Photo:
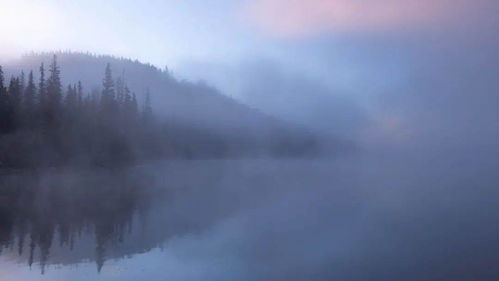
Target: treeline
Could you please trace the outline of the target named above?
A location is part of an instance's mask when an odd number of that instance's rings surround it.
[[[160,106],[170,112],[178,112],[167,118],[154,118],[149,90],[140,93],[144,101],[138,102],[136,96],[128,87],[125,77],[113,78],[109,62],[105,69],[100,90],[89,90],[80,82],[62,87],[61,72],[55,55],[47,68],[42,62],[35,82],[33,71],[12,77],[7,81],[0,65],[0,167],[11,167],[16,168],[73,165],[110,166],[125,165],[140,160],[164,158],[215,158],[269,156],[289,157],[315,155],[319,153],[319,144],[312,134],[266,117],[241,105],[229,102],[210,103],[210,100],[225,100],[209,92],[190,95],[188,90],[185,94],[177,87],[162,90],[163,97],[181,96],[185,102],[166,104]],[[149,78],[140,74],[129,77],[137,82]],[[225,126],[208,126],[203,124],[222,122]],[[213,117],[212,122],[200,122]],[[239,108],[241,112],[235,112],[234,108]],[[146,84],[142,88],[147,89]]]
[[[102,90],[86,92],[81,82],[69,85],[63,89],[60,71],[55,54],[47,70],[42,62],[39,71],[39,80],[34,82],[33,70],[27,76],[23,73],[17,77],[13,77],[7,82],[0,66],[0,167],[31,167],[75,164],[104,166],[130,163],[136,159],[155,156],[163,154],[160,136],[164,135],[153,120],[153,114],[148,92],[143,105],[139,107],[135,94],[129,90],[123,77],[113,80],[111,68],[107,63],[102,84]]]

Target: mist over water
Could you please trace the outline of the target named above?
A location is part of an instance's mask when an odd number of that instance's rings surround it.
[[[161,281],[165,280],[188,281],[442,281],[499,280],[499,79],[498,0],[306,0],[118,1],[0,0],[0,267],[0,281]]]
[[[362,101],[363,96],[330,96],[328,86],[299,76],[289,76],[277,67],[267,73],[262,70],[272,67],[253,66],[243,92],[253,110],[200,84],[177,81],[165,74],[151,84],[161,86],[166,94],[157,109],[176,121],[180,120],[206,132],[221,132],[220,136],[274,142],[275,125],[305,126],[315,137],[332,136],[331,146],[339,152],[331,156],[323,151],[312,156],[271,158],[259,154],[242,157],[207,159],[196,153],[183,153],[190,156],[113,168],[65,167],[28,170],[0,169],[0,276],[6,280],[98,280],[244,280],[329,280],[362,281],[436,280],[440,281],[495,280],[499,278],[498,256],[499,214],[497,98],[496,68],[489,62],[492,44],[479,55],[468,55],[461,47],[447,48],[451,54],[419,49],[416,58],[426,58],[400,87]],[[339,140],[351,140],[356,149],[343,149]],[[77,76],[79,69],[68,62],[68,74]],[[190,140],[205,144],[196,134],[188,135]],[[284,140],[295,140],[297,135],[283,135]],[[143,87],[137,74],[135,88]],[[94,66],[85,72],[96,76]],[[159,90],[154,97],[161,100],[163,92]],[[202,97],[204,107],[193,101]],[[277,117],[261,114],[258,108]],[[491,70],[482,75],[477,69]],[[223,139],[233,145],[234,139]],[[192,116],[192,107],[199,110]]]
[[[120,170],[54,170],[4,175],[1,188],[3,196],[15,192],[15,201],[1,203],[2,230],[1,275],[8,279],[20,277],[24,280],[64,280],[69,274],[73,280],[164,280],[166,275],[176,280],[332,280],[402,280],[490,280],[499,276],[496,254],[499,249],[496,239],[499,229],[496,222],[499,217],[497,182],[499,177],[493,173],[499,163],[495,154],[448,155],[386,154],[359,153],[338,159],[290,160],[214,160],[157,162]]]

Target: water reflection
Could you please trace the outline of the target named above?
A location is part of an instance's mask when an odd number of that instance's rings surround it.
[[[43,274],[47,263],[54,262],[70,263],[86,259],[94,259],[100,272],[108,253],[107,248],[123,243],[126,236],[131,234],[134,228],[132,223],[148,211],[150,189],[138,182],[139,177],[126,171],[87,171],[83,172],[59,171],[54,170],[49,172],[19,173],[3,175],[0,187],[0,245],[3,254],[12,254],[16,252],[20,260],[24,260],[30,267],[34,263],[39,263]],[[89,255],[88,248],[95,249],[93,256]]]
[[[30,267],[37,265],[43,275],[46,270],[46,266],[52,264],[65,265],[93,261],[99,273],[107,260],[127,257],[159,248],[171,238],[202,231],[221,219],[229,216],[244,205],[239,198],[241,194],[229,185],[220,187],[220,182],[230,164],[215,166],[204,160],[202,166],[189,162],[178,162],[173,165],[166,164],[135,167],[124,169],[80,170],[58,169],[30,172],[12,172],[1,174],[0,191],[0,255],[21,264],[26,264]]]
[[[435,157],[355,159],[340,159],[336,161],[213,161],[162,163],[122,170],[77,171],[59,170],[25,173],[9,173],[1,176],[0,191],[0,279],[64,281],[70,275],[72,280],[134,281],[139,280],[253,280],[381,280],[385,281],[412,280],[496,280],[499,275],[497,264],[499,225],[498,156],[460,157]]]

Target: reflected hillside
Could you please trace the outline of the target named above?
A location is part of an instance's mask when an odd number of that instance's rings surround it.
[[[0,253],[20,263],[39,266],[43,274],[46,266],[52,264],[70,264],[88,261],[95,261],[99,272],[107,259],[123,258],[138,253],[143,253],[160,246],[170,238],[195,232],[209,226],[220,217],[224,210],[219,207],[209,205],[216,203],[208,195],[202,204],[187,195],[197,186],[199,181],[191,182],[185,180],[182,185],[175,185],[173,176],[148,172],[146,167],[137,167],[128,169],[95,171],[53,170],[41,172],[3,174],[0,186]],[[207,193],[209,189],[210,180],[216,173],[204,176]],[[185,209],[194,204],[207,207],[191,212]]]
[[[0,237],[0,242],[4,251],[16,251],[21,258],[26,259],[28,264],[39,263],[43,272],[46,264],[50,262],[52,256],[56,259],[61,259],[62,250],[76,251],[80,242],[85,242],[93,234],[95,242],[95,257],[86,257],[87,254],[77,255],[81,259],[88,258],[96,260],[99,270],[104,262],[107,246],[122,242],[124,238],[131,231],[135,213],[144,212],[147,200],[146,189],[140,186],[134,176],[129,176],[117,171],[86,172],[62,172],[54,170],[48,173],[16,174],[3,176],[5,179],[0,186],[1,201],[0,210],[2,227]],[[55,249],[55,253],[50,252]]]

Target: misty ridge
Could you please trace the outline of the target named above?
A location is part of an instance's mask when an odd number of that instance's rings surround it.
[[[143,160],[170,158],[220,158],[272,156],[283,157],[296,157],[311,156],[348,144],[332,139],[322,139],[312,131],[300,126],[281,121],[237,102],[203,83],[194,83],[176,80],[167,68],[160,70],[153,66],[126,59],[80,53],[62,52],[54,53],[29,54],[14,62],[7,63],[0,72],[0,167],[30,167],[68,165],[82,165],[111,166],[128,164]]]
[[[454,281],[499,281],[499,16],[499,0],[224,0],[204,1],[0,0],[0,281]]]

